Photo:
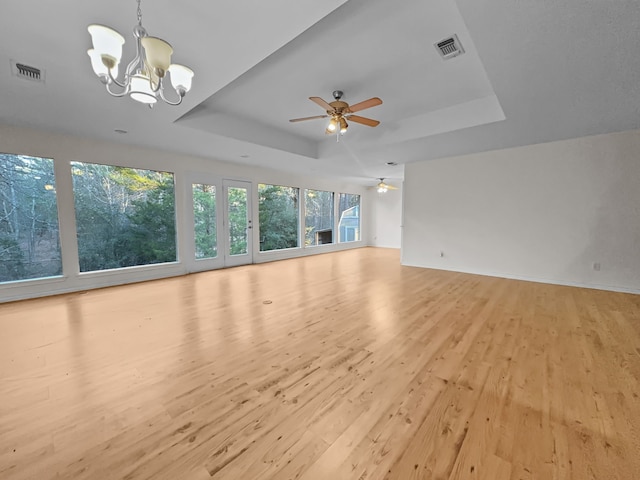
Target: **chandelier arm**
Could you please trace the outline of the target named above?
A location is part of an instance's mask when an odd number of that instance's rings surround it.
[[[109,81],[107,85],[107,86],[112,83],[113,83],[117,85],[122,88],[126,89],[127,88],[126,77],[125,78],[125,83],[122,83],[117,80],[112,74],[112,70],[110,69],[109,68],[108,73]]]
[[[121,92],[113,92],[110,88],[111,83],[109,83],[104,86],[109,94],[114,97],[123,97],[129,93],[129,90],[128,86],[124,87],[123,86],[124,90]]]
[[[160,98],[166,103],[173,106],[176,106],[181,104],[184,97],[184,95],[179,95],[179,99],[177,102],[173,102],[167,99],[164,95],[164,88],[160,88],[159,91]]]
[[[141,60],[139,56],[137,55],[128,65],[125,71],[125,75],[124,80],[127,83],[129,78],[137,73],[139,73],[135,71],[138,70],[142,71],[142,68],[137,68],[141,64],[140,60]]]
[[[125,72],[125,77],[124,81],[128,83],[130,77],[136,74],[141,72],[145,66],[142,54],[142,50],[141,39],[146,35],[146,31],[140,26],[138,27],[134,28],[134,37],[136,40],[136,54],[135,56],[128,65]],[[139,70],[140,72],[135,71]]]
[[[163,78],[156,75],[158,82],[154,84],[153,78],[155,74],[153,70],[145,59],[142,60],[145,69],[148,74],[150,87],[153,93],[158,93],[163,87]]]

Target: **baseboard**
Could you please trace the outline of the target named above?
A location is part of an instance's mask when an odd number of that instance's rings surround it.
[[[401,262],[405,266],[424,268],[460,273],[464,273],[509,279],[556,285],[603,290],[623,293],[640,294],[640,288],[612,285],[591,283],[566,281],[548,278],[509,274],[498,272],[479,271],[470,269],[466,270],[449,268],[443,268],[440,266],[420,265]]]

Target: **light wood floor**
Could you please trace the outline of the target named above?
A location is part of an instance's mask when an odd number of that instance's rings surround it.
[[[400,266],[398,251],[367,248],[48,298],[0,305],[0,479],[17,479],[303,479],[358,480],[391,479],[541,479],[640,479],[640,296],[524,282]]]

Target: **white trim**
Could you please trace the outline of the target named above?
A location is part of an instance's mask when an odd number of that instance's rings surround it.
[[[334,243],[302,248],[293,248],[260,252],[258,255],[254,256],[254,263],[265,263],[273,261],[283,260],[333,252],[352,249],[367,247],[368,245],[361,241],[356,241],[352,242],[346,242],[338,244]]]
[[[129,267],[139,269],[124,273],[113,270],[106,274],[100,271],[91,272],[73,277],[50,277],[42,279],[26,280],[7,283],[0,285],[0,303],[56,295],[65,293],[85,291],[96,289],[164,278],[182,275],[187,273],[182,265],[175,263],[168,264],[155,264],[147,266]],[[87,274],[91,279],[91,283],[87,283]],[[47,290],[42,289],[42,285],[47,285]]]
[[[578,282],[562,281],[564,280],[519,275],[515,275],[497,272],[490,272],[475,270],[465,270],[423,265],[412,264],[402,261],[401,264],[405,266],[453,272],[459,273],[463,273],[516,280],[555,285],[602,290],[624,293],[640,294],[640,289],[622,286],[600,284],[594,283]]]

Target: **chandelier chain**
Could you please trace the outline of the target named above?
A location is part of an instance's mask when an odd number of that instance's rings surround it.
[[[138,23],[141,27],[142,25],[142,17],[141,4],[141,0],[137,0],[137,13]]]

